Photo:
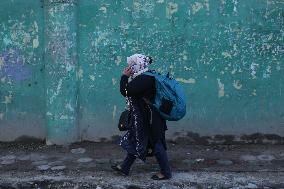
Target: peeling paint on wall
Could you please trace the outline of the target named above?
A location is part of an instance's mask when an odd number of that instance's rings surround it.
[[[237,90],[240,90],[242,87],[242,85],[239,80],[234,80],[233,85]]]
[[[263,78],[268,79],[266,78],[270,78],[272,72],[271,68],[273,68],[271,66],[267,66],[265,70],[263,72]]]
[[[106,14],[107,12],[107,6],[103,5],[105,6],[100,7],[100,9],[99,10]]]
[[[90,75],[89,78],[93,81],[95,81],[95,76],[94,75]]]
[[[79,79],[83,78],[83,74],[84,72],[82,68],[81,68],[78,70],[77,77]]]
[[[119,79],[127,56],[139,52],[152,56],[155,62],[150,66],[163,74],[169,72],[181,83],[188,97],[189,114],[179,122],[180,128],[185,130],[190,129],[202,134],[220,132],[235,134],[257,130],[263,132],[279,132],[279,124],[283,122],[283,65],[284,39],[282,14],[284,9],[284,4],[278,0],[260,1],[218,0],[214,1],[204,0],[189,1],[185,0],[172,1],[156,0],[124,0],[114,3],[102,0],[90,1],[86,0],[78,1],[73,0],[69,1],[49,0],[42,1],[26,0],[24,4],[19,0],[1,2],[0,10],[5,13],[0,19],[0,78],[1,82],[0,97],[0,111],[10,124],[15,112],[27,112],[27,116],[39,111],[41,119],[45,119],[48,132],[49,143],[58,140],[74,140],[78,138],[91,140],[99,135],[104,137],[116,133],[113,125],[118,119],[116,114],[124,108],[124,99],[119,93]],[[9,102],[9,95],[13,96],[6,108],[4,102]],[[85,132],[84,136],[77,136],[81,131]],[[175,127],[172,131],[180,129]]]
[[[115,78],[112,78],[112,84],[115,85],[116,85],[117,82]]]
[[[257,93],[255,92],[257,92],[255,88],[252,93],[253,96],[257,96]]]
[[[45,75],[47,92],[45,97],[49,100],[46,104],[46,111],[50,113],[46,116],[47,138],[47,144],[61,144],[73,142],[78,140],[78,133],[77,122],[75,121],[78,114],[78,88],[79,82],[84,76],[83,68],[78,66],[77,55],[77,5],[75,0],[70,1],[66,1],[59,3],[53,0],[46,0],[44,8],[45,8],[45,52],[46,50],[45,59]]]
[[[122,61],[122,57],[121,56],[117,56],[115,60],[115,62],[118,66]]]
[[[80,28],[80,65],[84,65],[84,78],[86,78],[80,87],[83,111],[82,123],[89,125],[95,120],[100,125],[108,122],[109,117],[113,116],[113,106],[116,105],[119,113],[124,107],[124,101],[119,92],[119,81],[121,72],[125,64],[126,57],[134,53],[141,52],[151,55],[155,60],[151,67],[162,73],[170,72],[184,87],[189,100],[187,106],[191,108],[185,120],[180,122],[184,129],[190,128],[203,132],[208,131],[213,132],[219,130],[220,123],[230,125],[224,129],[228,132],[232,130],[239,132],[248,129],[244,125],[253,125],[259,129],[268,129],[268,123],[255,124],[263,114],[267,115],[267,120],[280,121],[280,115],[259,111],[250,111],[258,108],[260,99],[271,99],[266,101],[264,106],[269,107],[269,102],[273,104],[276,109],[281,110],[280,106],[266,95],[268,90],[274,93],[279,102],[279,86],[283,86],[275,78],[281,80],[283,56],[279,44],[283,43],[283,33],[281,29],[283,6],[278,0],[268,5],[264,2],[253,0],[249,2],[236,0],[225,1],[221,0],[214,1],[204,0],[187,1],[183,0],[175,1],[154,0],[132,1],[124,0],[118,5],[109,5],[106,14],[101,11],[92,11],[96,3],[88,3],[83,0],[79,8],[81,17],[79,22],[87,27]],[[91,117],[89,112],[103,111],[95,118]],[[93,128],[94,132],[104,132],[103,126],[97,128]],[[89,79],[89,75],[96,75],[96,83]],[[106,2],[97,1],[98,9]],[[268,16],[264,18],[265,12],[269,12]],[[149,11],[144,11],[148,5]],[[86,17],[91,18],[91,24]],[[238,123],[232,120],[242,120]],[[234,112],[230,109],[233,104]],[[197,127],[193,125],[200,125],[203,127]],[[241,121],[243,126],[238,126]],[[96,96],[87,95],[91,93]],[[114,94],[108,96],[103,94]],[[213,107],[211,109],[203,107]]]
[[[229,52],[222,52],[222,54],[224,57],[225,58],[230,58],[231,60],[232,56]]]
[[[178,4],[177,3],[169,2],[167,7],[166,8],[166,17],[170,19],[171,17],[172,19],[172,15],[178,11]]]
[[[224,91],[224,85],[219,78],[217,78],[218,86],[218,96],[219,98],[224,97],[225,92]]]
[[[49,103],[52,104],[53,103],[55,98],[59,95],[62,85],[63,80],[61,78],[58,82],[57,87],[55,91],[51,89],[50,88],[50,92],[52,95],[50,98],[50,99]]]
[[[33,48],[38,48],[39,44],[39,39],[37,35],[35,39],[33,39]]]
[[[237,14],[238,13],[237,8],[238,4],[238,0],[233,0],[234,8],[233,7],[234,14]]]
[[[195,14],[203,8],[203,4],[199,2],[195,2],[192,6],[192,13]]]
[[[19,0],[7,1],[0,1],[0,12],[2,13],[0,19],[0,104],[0,141],[7,141],[12,140],[23,135],[30,136],[34,135],[35,137],[42,138],[44,130],[44,126],[43,122],[44,116],[44,105],[45,101],[44,97],[43,72],[43,49],[40,45],[43,36],[41,35],[43,30],[43,14],[40,1],[28,0],[23,1]],[[33,40],[38,39],[39,46],[35,49],[33,47]]]
[[[5,99],[2,103],[8,105],[6,104],[10,104],[12,101],[12,95],[11,94],[7,96],[4,96],[4,100]]]
[[[141,16],[141,14],[147,18],[149,18],[153,16],[153,11],[155,6],[155,2],[152,0],[133,0],[133,9],[132,16],[137,19],[139,19]]]
[[[257,68],[259,65],[260,64],[252,63],[250,67],[251,71],[251,75],[253,79],[256,79],[257,75],[256,77],[257,69]]]
[[[191,84],[195,84],[196,80],[195,82],[195,79],[192,78],[188,79],[180,78],[176,78],[177,81],[184,83]]]

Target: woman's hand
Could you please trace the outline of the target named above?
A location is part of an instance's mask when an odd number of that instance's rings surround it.
[[[125,75],[129,77],[131,75],[132,71],[130,67],[126,67],[123,72],[123,75]]]

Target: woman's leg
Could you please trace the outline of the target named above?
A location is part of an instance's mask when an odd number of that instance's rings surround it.
[[[136,156],[133,155],[128,153],[125,159],[121,165],[121,168],[126,175],[128,175],[130,171],[130,169],[132,165],[136,159]]]
[[[164,146],[160,140],[157,143],[156,141],[154,152],[156,158],[159,164],[161,171],[161,172],[165,177],[170,178],[172,177],[171,170],[168,159],[167,153]]]

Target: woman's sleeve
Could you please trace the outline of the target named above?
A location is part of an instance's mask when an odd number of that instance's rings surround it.
[[[120,92],[125,98],[126,94],[126,90],[125,89],[127,88],[128,82],[128,77],[126,75],[122,75],[121,77],[120,84]]]
[[[127,96],[142,96],[144,92],[152,88],[153,84],[153,79],[149,76],[144,75],[140,75],[136,77],[130,82],[128,84],[128,77],[124,75],[121,77],[120,86],[120,91],[123,96],[126,96],[126,90],[127,92]]]

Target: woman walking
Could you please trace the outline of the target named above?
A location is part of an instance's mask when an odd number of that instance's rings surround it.
[[[155,92],[155,78],[151,76],[142,73],[150,71],[148,67],[152,62],[152,58],[139,54],[135,54],[127,58],[128,67],[124,69],[123,74],[121,77],[120,86],[120,91],[123,96],[127,97],[130,107],[130,122],[129,129],[126,134],[122,138],[120,144],[127,152],[126,158],[121,165],[113,165],[112,168],[116,171],[125,175],[129,175],[130,169],[136,158],[139,158],[144,161],[146,160],[146,156],[154,155],[155,156],[160,167],[160,172],[150,177],[155,180],[161,180],[170,179],[172,176],[167,154],[166,150],[165,131],[167,130],[166,121],[160,115],[155,108],[150,104],[154,102]]]

